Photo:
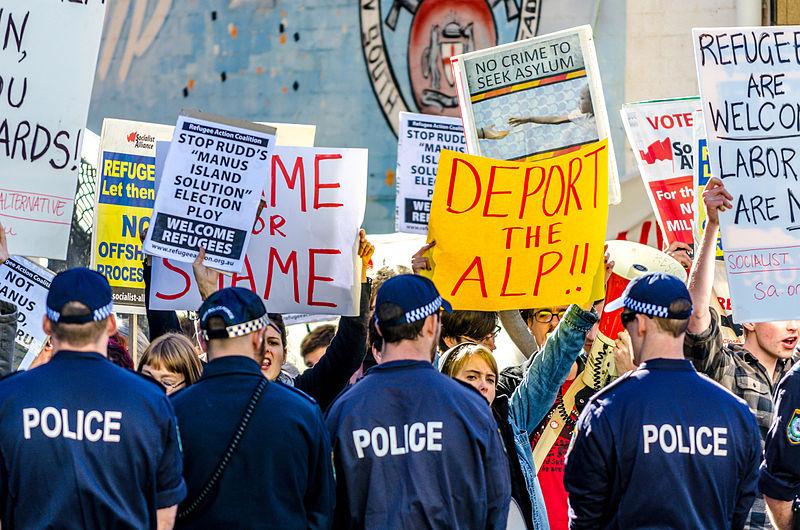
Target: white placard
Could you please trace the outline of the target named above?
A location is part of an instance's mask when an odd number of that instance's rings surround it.
[[[396,186],[397,191],[396,204],[395,227],[398,232],[426,234],[432,196],[438,164],[439,152],[443,149],[465,152],[465,140],[460,118],[401,112],[397,159]]]
[[[248,288],[262,296],[269,312],[356,316],[359,312],[360,292],[360,260],[357,256],[358,232],[364,217],[366,198],[367,166],[367,149],[357,149],[277,147],[271,157],[270,172],[264,187],[266,206],[252,228],[252,234],[242,272],[230,276],[220,275],[221,287],[236,286]],[[201,302],[190,264],[154,258],[150,301],[153,309],[176,310],[197,310]]]
[[[178,119],[165,163],[144,248],[145,253],[191,263],[197,255],[200,245],[206,250],[205,265],[222,271],[239,272],[244,266],[243,261],[263,186],[263,176],[267,173],[270,163],[270,155],[275,145],[275,128],[213,116],[197,112],[183,112]]]
[[[800,131],[800,50],[795,43],[800,42],[800,26],[709,28],[693,29],[693,36],[711,174],[721,179],[733,197],[733,209],[722,213],[720,217],[724,255],[731,295],[734,320],[740,323],[796,319],[800,317],[800,160],[797,147]]]
[[[0,219],[7,233],[9,250],[14,254],[61,259],[66,257],[78,175],[81,161],[81,143],[88,112],[106,4],[98,1],[82,2],[32,2],[28,0],[4,0],[0,9],[0,78]]]

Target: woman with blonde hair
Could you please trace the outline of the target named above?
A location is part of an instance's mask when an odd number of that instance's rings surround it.
[[[168,333],[153,340],[140,358],[137,371],[157,381],[165,388],[168,395],[194,383],[199,379],[202,373],[202,366],[191,340],[182,334]]]

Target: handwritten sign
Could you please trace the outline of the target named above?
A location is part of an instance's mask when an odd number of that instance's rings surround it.
[[[702,28],[692,30],[708,147],[711,174],[721,179],[733,197],[733,209],[719,215],[734,317],[737,322],[757,322],[800,318],[800,192],[797,185],[800,172],[800,158],[797,147],[800,130],[800,48],[793,43],[800,42],[800,27],[796,26],[742,28]]]
[[[668,243],[678,241],[692,245],[694,238],[694,193],[692,182],[694,157],[693,152],[693,113],[699,106],[699,98],[683,98],[677,99],[626,104],[620,111],[628,138],[638,165],[639,171],[660,226]]]
[[[270,154],[275,144],[275,128],[237,121],[190,111],[179,116],[165,163],[154,208],[152,228],[148,233],[143,247],[148,254],[189,262],[194,260],[201,245],[206,251],[205,265],[224,271],[235,272],[241,271],[250,233],[251,223],[259,203],[259,195],[263,187],[263,176],[268,170]]]
[[[19,369],[26,369],[35,356],[40,352],[46,338],[42,326],[42,322],[46,307],[46,299],[54,273],[20,256],[13,256],[0,266],[0,299],[16,304],[18,312],[17,330],[14,359],[21,359]]]
[[[360,297],[360,261],[357,255],[358,231],[363,221],[366,202],[367,149],[303,148],[277,147],[269,160],[269,176],[264,184],[264,197],[267,205],[251,227],[252,237],[245,257],[243,271],[230,276],[220,275],[220,287],[235,286],[248,288],[262,296],[269,311],[280,313],[324,314],[354,316],[358,314]],[[151,292],[152,309],[196,310],[201,303],[190,264],[154,258]]]
[[[440,292],[459,310],[501,310],[587,302],[602,297],[602,284],[599,295],[593,285],[602,259],[608,209],[607,184],[607,141],[599,141],[567,154],[534,163],[518,163],[489,159],[447,151],[442,151],[434,193],[428,239],[437,241],[430,256],[434,265],[432,278]]]
[[[397,192],[395,225],[398,232],[426,234],[431,201],[440,151],[446,149],[465,152],[465,140],[460,118],[456,118],[401,112],[400,117],[400,130],[398,142],[396,185]]]
[[[86,123],[106,4],[102,2],[31,2],[27,0],[5,0],[0,8],[0,73],[0,211],[0,219],[7,231],[9,250],[15,254],[62,259],[66,256],[80,162],[82,135]]]

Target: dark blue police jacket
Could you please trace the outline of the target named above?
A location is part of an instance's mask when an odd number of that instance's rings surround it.
[[[480,394],[437,372],[429,361],[392,361],[373,367],[364,378],[341,395],[329,410],[326,423],[331,434],[337,482],[337,500],[334,528],[422,529],[427,528],[468,529],[505,528],[511,492],[507,459],[495,420],[486,401]]]
[[[791,371],[784,376],[776,391],[775,417],[765,442],[765,459],[761,466],[759,484],[760,492],[776,500],[791,501],[800,496],[800,364],[796,364]]]
[[[3,530],[45,528],[156,528],[156,509],[173,506],[184,498],[186,490],[181,474],[181,454],[173,409],[162,388],[141,376],[116,366],[97,353],[59,351],[48,364],[9,377],[0,382],[0,491]]]
[[[755,497],[758,466],[760,462],[760,433],[755,419],[745,402],[705,376],[698,374],[688,360],[656,359],[648,361],[592,398],[580,416],[572,446],[566,460],[564,483],[569,496],[571,528],[686,528],[719,529],[742,528]]]
[[[276,382],[269,382],[238,448],[210,500],[198,510],[196,515],[176,524],[177,528],[269,528],[282,529],[329,528],[333,511],[335,488],[333,481],[330,446],[320,409],[312,399],[300,391]],[[196,496],[214,470],[232,438],[253,392],[263,376],[257,363],[246,356],[230,356],[212,360],[206,365],[202,376],[197,383],[172,396],[183,443],[185,477],[188,488],[187,503]]]

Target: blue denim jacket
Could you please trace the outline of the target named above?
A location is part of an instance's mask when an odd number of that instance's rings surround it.
[[[544,348],[531,359],[522,381],[510,397],[508,420],[513,429],[518,459],[525,477],[533,508],[533,520],[536,530],[549,529],[549,525],[542,491],[537,478],[531,449],[529,433],[533,432],[552,406],[556,398],[558,390],[565,381],[572,365],[582,350],[586,336],[598,319],[598,315],[594,311],[588,312],[573,304],[567,310],[562,320],[546,342]]]

